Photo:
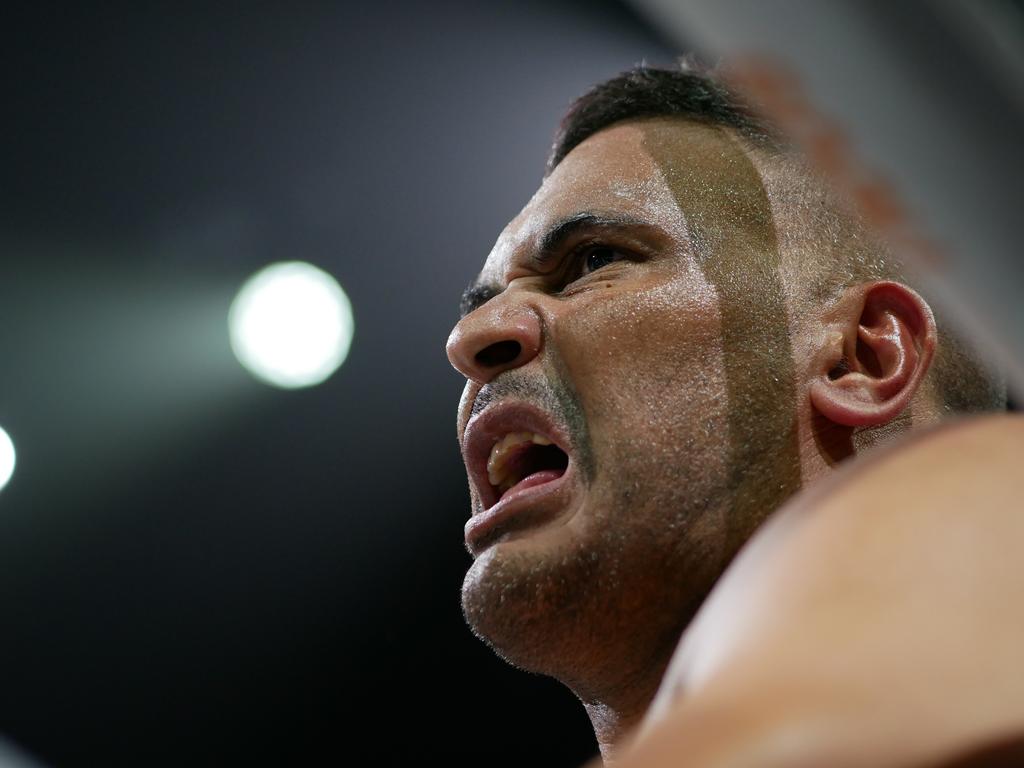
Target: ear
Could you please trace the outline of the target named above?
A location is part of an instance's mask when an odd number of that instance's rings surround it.
[[[825,319],[830,331],[827,342],[816,360],[809,394],[813,407],[830,421],[849,427],[871,427],[890,422],[906,409],[921,383],[933,357],[937,340],[936,326],[930,307],[916,292],[900,283],[885,281],[861,285],[848,290]]]

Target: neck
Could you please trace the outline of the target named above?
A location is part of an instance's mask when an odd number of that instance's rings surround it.
[[[669,660],[665,658],[654,664],[642,674],[630,676],[627,681],[605,689],[598,695],[580,696],[592,725],[604,764],[608,766],[613,765],[628,736],[642,721],[658,689]]]
[[[645,710],[628,712],[602,703],[584,704],[594,729],[604,766],[613,766],[616,757],[624,742],[624,737],[636,727],[641,721]]]

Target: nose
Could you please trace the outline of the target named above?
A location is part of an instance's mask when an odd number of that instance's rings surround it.
[[[451,364],[468,379],[481,384],[487,383],[501,372],[523,366],[540,352],[542,335],[539,317],[533,308],[522,304],[511,305],[506,292],[461,319],[450,334],[446,349]]]

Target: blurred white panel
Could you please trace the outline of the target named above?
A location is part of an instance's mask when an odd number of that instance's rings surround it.
[[[751,90],[777,116],[787,111],[782,123],[804,142],[824,141],[840,151],[845,165],[835,180],[862,201],[878,203],[872,220],[928,282],[933,296],[977,343],[997,354],[1018,394],[1024,390],[1024,263],[1020,258],[1020,204],[1024,197],[1024,105],[1020,50],[1021,6],[1005,3],[888,3],[827,0],[821,2],[738,0],[635,0],[636,4],[677,41],[696,41],[703,52],[741,63],[741,75],[759,75],[761,88]]]

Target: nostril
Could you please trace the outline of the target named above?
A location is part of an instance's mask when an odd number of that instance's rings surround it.
[[[510,340],[496,342],[490,345],[475,355],[475,360],[479,365],[490,368],[510,363],[519,357],[521,353],[521,346],[518,341]]]

